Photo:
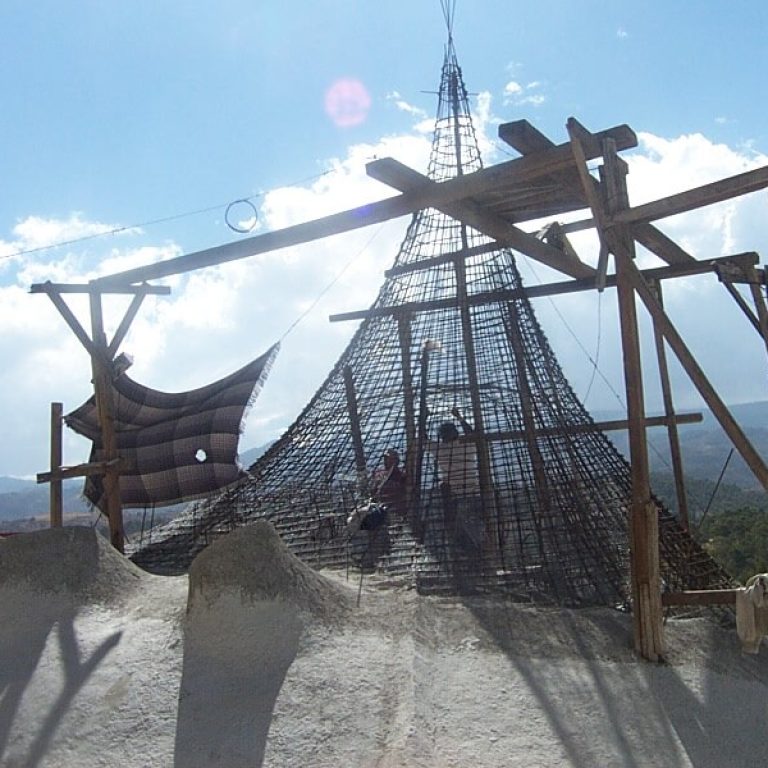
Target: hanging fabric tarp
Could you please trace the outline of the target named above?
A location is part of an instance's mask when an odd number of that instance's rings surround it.
[[[243,474],[237,462],[238,441],[245,412],[257,395],[279,348],[277,343],[260,357],[229,376],[199,389],[178,393],[165,393],[145,387],[122,373],[113,382],[113,411],[118,453],[130,467],[119,476],[122,507],[137,507],[172,504],[205,496],[238,480]],[[103,461],[102,439],[95,400],[92,396],[87,402],[64,418],[68,426],[93,441],[90,461]],[[101,476],[87,478],[84,492],[89,501],[104,510],[104,488]]]

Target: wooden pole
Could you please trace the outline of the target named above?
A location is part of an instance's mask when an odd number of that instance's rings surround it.
[[[343,372],[348,412],[350,420],[351,433],[355,458],[355,462],[359,489],[362,495],[367,496],[369,492],[366,462],[362,438],[357,400],[351,367],[346,364],[343,368]]]
[[[63,405],[59,402],[51,402],[51,423],[50,466],[53,477],[50,482],[50,524],[52,528],[62,527],[63,523],[62,492],[62,479],[57,474],[61,467],[63,457],[62,446],[62,423]]]
[[[91,355],[95,400],[101,429],[104,460],[109,463],[118,458],[117,442],[114,424],[111,366],[104,361],[108,359],[108,346],[103,324],[101,293],[97,290],[92,290],[89,295],[92,327],[92,343],[98,353]],[[118,463],[109,467],[104,477],[104,484],[111,543],[120,552],[124,551],[124,533]]]
[[[629,523],[630,557],[630,573],[635,647],[638,653],[650,661],[657,661],[663,656],[664,650],[659,563],[658,510],[651,499],[641,358],[634,287],[629,276],[633,268],[634,242],[629,236],[628,229],[619,226],[604,234],[614,254],[628,413],[632,494]],[[613,142],[605,140],[603,152],[605,163],[601,170],[604,203],[610,216],[629,206],[626,184],[627,165],[617,156]]]
[[[678,507],[678,513],[681,524],[687,531],[689,527],[689,519],[681,450],[673,403],[673,399],[663,335],[658,323],[653,320],[654,335],[665,413],[667,420],[667,428]],[[657,281],[653,286],[659,305],[663,307],[663,297],[661,284]]]
[[[411,515],[414,511],[413,500],[416,494],[414,490],[418,450],[417,443],[417,433],[411,357],[412,337],[410,321],[410,316],[404,314],[397,317],[403,389],[405,428],[406,442],[405,446],[406,500],[406,508]]]

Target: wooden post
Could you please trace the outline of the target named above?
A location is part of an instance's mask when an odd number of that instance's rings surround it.
[[[348,364],[343,367],[343,375],[345,387],[348,412],[349,416],[359,490],[363,496],[367,496],[369,492],[366,462],[362,439],[357,400],[351,368]]]
[[[415,496],[414,489],[414,480],[416,476],[416,469],[418,448],[413,385],[413,376],[411,358],[412,337],[410,322],[410,316],[402,314],[397,317],[403,388],[405,428],[405,455],[404,459],[406,478],[405,492],[406,498],[406,508],[410,514],[414,513],[413,500]]]
[[[101,293],[94,288],[89,294],[92,330],[92,342],[99,354],[92,354],[91,358],[95,398],[102,436],[102,442],[105,462],[109,463],[118,458],[117,442],[114,424],[111,368],[109,364],[108,349],[103,323]],[[104,479],[104,484],[111,543],[120,552],[124,551],[124,533],[118,464],[116,463],[108,467]]]
[[[629,275],[634,267],[632,260],[634,253],[633,243],[626,228],[620,226],[607,231],[605,239],[610,242],[616,265],[617,288],[628,413],[632,493],[629,524],[630,554],[630,571],[635,647],[638,653],[648,660],[658,661],[664,652],[659,561],[658,511],[651,499],[645,423],[645,410],[641,359],[634,288]],[[610,216],[629,206],[626,182],[627,165],[616,154],[615,143],[607,139],[603,144],[604,165],[601,170],[605,205]]]
[[[689,527],[689,519],[681,450],[680,451],[679,435],[675,418],[672,392],[664,343],[664,337],[658,322],[653,320],[654,335],[665,413],[667,420],[667,428],[678,507],[679,520],[686,531]],[[663,297],[661,285],[658,281],[651,286],[655,292],[659,305],[663,307]]]
[[[50,524],[52,528],[62,527],[63,523],[62,495],[62,480],[59,473],[61,468],[63,456],[62,447],[62,423],[63,405],[59,402],[51,402],[51,417],[50,468],[52,476],[49,489],[50,501]]]

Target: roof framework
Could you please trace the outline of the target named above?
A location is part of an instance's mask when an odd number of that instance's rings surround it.
[[[392,573],[408,573],[421,590],[451,592],[499,590],[522,598],[576,605],[633,601],[637,650],[652,660],[663,654],[660,577],[675,591],[729,587],[729,578],[695,543],[686,531],[650,494],[640,356],[636,324],[636,296],[640,298],[653,320],[681,510],[685,509],[674,408],[666,372],[666,347],[671,348],[756,476],[768,488],[768,470],[708,381],[663,310],[661,280],[715,270],[735,297],[734,283],[749,283],[756,310],[739,300],[751,323],[768,341],[768,320],[753,252],[707,261],[697,260],[653,225],[654,221],[768,186],[766,167],[633,208],[629,206],[621,151],[637,145],[635,134],[627,125],[592,133],[570,118],[568,143],[556,145],[524,120],[500,126],[499,135],[522,157],[482,169],[460,69],[450,42],[443,67],[433,150],[426,177],[389,158],[369,164],[368,174],[400,190],[395,196],[335,215],[93,281],[91,290],[111,290],[316,239],[411,213],[406,236],[373,307],[332,320],[363,319],[349,347],[289,431],[251,469],[252,480],[204,505],[195,506],[133,555],[143,566],[166,572],[184,567],[212,538],[254,519],[270,519],[298,554],[315,565],[345,565],[350,557],[370,555],[371,540],[359,553],[344,531],[345,518],[366,496],[383,451],[393,446],[403,454],[407,471],[406,500],[383,545],[372,542],[377,566]],[[530,306],[529,296],[614,287],[618,288],[628,408],[631,460],[628,465],[605,436],[595,424],[569,387]],[[475,431],[460,441],[476,459],[477,487],[457,494],[455,477],[447,489],[434,434],[455,408],[467,417]],[[561,272],[567,280],[534,289],[523,286],[515,262],[517,251]],[[568,232],[595,227],[601,246],[597,269],[583,262],[568,241]],[[582,210],[589,216],[571,225],[551,224],[536,237],[520,228],[522,223]],[[636,242],[655,253],[667,266],[641,272],[633,262]],[[587,160],[602,158],[599,180],[587,171]],[[614,255],[615,273],[608,273],[609,253]]]

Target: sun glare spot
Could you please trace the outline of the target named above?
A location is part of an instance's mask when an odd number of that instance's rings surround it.
[[[345,128],[359,125],[366,120],[371,103],[371,98],[366,88],[358,79],[345,78],[336,81],[327,90],[325,96],[325,111],[330,118],[337,126]]]

